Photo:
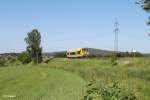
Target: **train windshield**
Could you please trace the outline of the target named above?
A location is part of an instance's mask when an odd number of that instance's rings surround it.
[[[89,52],[89,50],[87,49],[83,49],[84,54],[85,53]]]

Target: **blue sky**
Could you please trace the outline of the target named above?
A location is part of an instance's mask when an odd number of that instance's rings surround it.
[[[145,24],[149,14],[143,11],[139,6],[135,4],[135,0],[75,0],[0,0],[0,53],[7,52],[20,52],[25,50],[26,46],[24,39],[26,37],[26,33],[31,31],[32,29],[37,28],[41,32],[42,38],[42,46],[44,52],[51,52],[56,51],[65,50],[69,48],[84,47],[89,47],[103,49],[113,50],[114,46],[114,32],[113,34],[114,26],[114,22],[117,20],[119,23],[119,50],[124,51],[131,51],[132,48],[136,48],[138,51],[145,52],[150,52],[150,38],[147,34],[149,31],[149,27]]]

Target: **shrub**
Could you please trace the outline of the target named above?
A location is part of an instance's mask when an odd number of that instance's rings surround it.
[[[43,63],[49,63],[49,61],[50,61],[55,57],[49,57],[51,58],[46,57],[43,59]]]
[[[117,54],[115,53],[113,53],[111,57],[111,62],[113,66],[117,65],[118,64],[117,61]]]
[[[5,65],[6,61],[4,57],[0,57],[0,66],[4,66]]]
[[[7,59],[9,63],[13,63],[17,61],[17,57],[13,56],[9,56],[11,55],[7,56]]]
[[[112,85],[113,86],[108,86],[100,84],[99,84],[96,82],[91,81],[88,85],[88,88],[86,92],[87,94],[88,95],[84,96],[84,100],[94,100],[95,97],[97,99],[95,100],[99,99],[98,100],[100,99],[105,100],[137,100],[137,98],[133,93],[128,91],[125,89],[121,88],[117,82]]]
[[[31,62],[31,60],[32,62],[31,57],[28,52],[24,52],[22,53],[18,56],[18,60],[22,62],[22,64],[26,64]]]

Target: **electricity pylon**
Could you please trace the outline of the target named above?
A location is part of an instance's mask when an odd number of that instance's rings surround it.
[[[116,21],[114,25],[114,29],[115,27],[114,32],[115,35],[114,40],[114,52],[117,53],[118,51],[118,39],[119,27],[118,29],[119,23]]]

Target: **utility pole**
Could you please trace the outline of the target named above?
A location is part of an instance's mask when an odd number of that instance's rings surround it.
[[[114,32],[113,30],[114,36],[114,50],[111,61],[112,61],[113,65],[116,65],[117,64],[117,60],[118,46],[118,38],[119,28],[118,27],[119,23],[116,21],[114,24]]]
[[[119,27],[118,29],[119,23],[116,21],[114,24],[114,29],[115,27],[114,32],[115,36],[114,43],[114,52],[117,53],[118,51],[118,39]]]

